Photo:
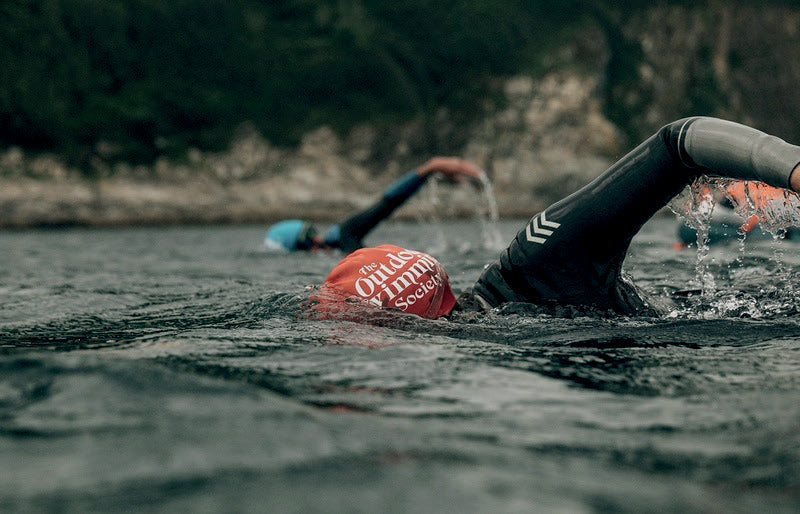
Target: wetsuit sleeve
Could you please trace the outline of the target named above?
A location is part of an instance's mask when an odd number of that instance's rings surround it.
[[[427,179],[419,176],[416,169],[408,172],[385,190],[381,198],[374,204],[350,217],[338,225],[339,247],[344,251],[349,253],[363,246],[362,240],[376,225],[389,216],[419,190]]]
[[[632,239],[646,221],[700,174],[713,174],[753,180],[767,180],[785,188],[791,171],[800,159],[800,148],[781,141],[769,140],[769,161],[754,159],[752,151],[731,151],[744,145],[756,151],[765,134],[752,128],[711,118],[689,118],[672,123],[638,146],[588,185],[533,217],[518,233],[496,261],[490,264],[475,284],[473,291],[490,305],[497,306],[506,302],[528,302],[542,304],[566,304],[630,314],[650,310],[632,284],[621,276],[622,263]]]

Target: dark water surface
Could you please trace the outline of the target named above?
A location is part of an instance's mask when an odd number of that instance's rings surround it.
[[[307,285],[319,283],[340,257],[334,254],[270,255],[261,250],[262,226],[7,231],[0,233],[0,511],[319,512],[799,512],[800,501],[800,243],[763,241],[713,248],[697,273],[695,251],[673,252],[674,220],[659,218],[636,238],[626,267],[646,290],[662,298],[704,282],[709,294],[686,299],[663,319],[562,319],[524,313],[524,309],[437,322],[393,315],[362,321],[310,321],[301,314]],[[497,251],[485,249],[477,222],[463,221],[434,226],[387,222],[369,239],[370,243],[392,242],[433,253],[443,262],[457,290],[469,286]],[[506,240],[522,225],[519,221],[499,225]]]

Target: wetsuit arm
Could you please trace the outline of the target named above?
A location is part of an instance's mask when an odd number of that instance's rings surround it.
[[[800,160],[800,148],[746,126],[715,119],[702,117],[679,120],[663,128],[624,157],[588,185],[538,214],[519,231],[506,250],[484,271],[472,290],[493,307],[509,301],[582,305],[629,314],[642,310],[645,306],[621,275],[621,266],[631,240],[645,222],[697,176],[707,174],[763,181],[775,186],[787,188],[792,171]]]
[[[421,176],[417,169],[408,172],[388,187],[378,201],[369,207],[348,218],[338,225],[339,247],[347,253],[351,252],[363,246],[362,240],[376,225],[389,216],[419,190],[426,181],[429,175]]]
[[[732,122],[710,118],[700,118],[684,127],[685,136],[681,135],[681,157],[685,160],[687,165],[699,166],[711,174],[737,179],[760,181],[779,188],[790,188],[790,176],[800,161],[796,151],[796,146],[788,144],[779,138],[756,130],[750,127]]]

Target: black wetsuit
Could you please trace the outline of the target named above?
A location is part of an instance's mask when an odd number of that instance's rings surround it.
[[[325,234],[323,240],[327,247],[340,249],[348,254],[363,247],[363,238],[378,224],[389,216],[419,190],[426,181],[426,177],[420,177],[416,170],[411,170],[387,188],[381,198],[374,204],[366,209],[355,214],[339,224],[331,227]]]
[[[775,186],[787,188],[791,171],[800,160],[800,149],[754,129],[711,118],[688,118],[667,125],[624,157],[591,183],[536,215],[515,237],[500,257],[486,268],[471,291],[461,297],[457,308],[466,309],[496,307],[508,302],[525,302],[548,308],[567,306],[623,314],[656,314],[654,308],[622,273],[622,264],[632,239],[646,221],[700,174],[711,174],[763,181]],[[743,145],[748,147],[739,152],[729,150]],[[689,136],[693,124],[698,124]]]

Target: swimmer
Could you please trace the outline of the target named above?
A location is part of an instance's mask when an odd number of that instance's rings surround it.
[[[574,311],[654,316],[664,312],[643,294],[622,271],[622,265],[632,238],[648,220],[685,187],[701,175],[707,175],[757,181],[785,190],[800,192],[800,148],[747,126],[710,117],[694,117],[678,120],[663,127],[586,186],[535,215],[516,235],[495,261],[487,265],[473,287],[456,298],[450,287],[447,274],[438,261],[431,256],[390,245],[361,249],[347,256],[333,269],[312,299],[320,309],[357,299],[378,307],[397,310],[433,319],[448,315],[455,310],[488,310],[513,302],[523,302],[557,315]]]
[[[743,212],[766,212],[774,206],[779,208],[787,203],[786,190],[769,186],[761,182],[734,181],[723,186],[721,191],[713,191],[708,188],[701,192],[710,195],[715,201],[708,224],[705,244],[712,245],[733,240],[741,240],[745,238],[766,239],[773,239],[774,235],[762,228],[758,214],[752,214],[746,217],[739,214]],[[697,243],[697,230],[681,221],[678,226],[677,235],[679,240],[673,247],[676,251]],[[790,239],[794,232],[790,229],[783,229],[780,236],[784,239]]]
[[[416,169],[410,171],[387,188],[380,199],[370,207],[353,215],[342,222],[329,228],[324,234],[320,234],[314,225],[301,220],[285,220],[272,225],[267,231],[264,243],[266,248],[273,250],[294,251],[313,251],[321,249],[339,249],[348,253],[364,246],[361,240],[379,223],[390,215],[410,198],[422,187],[429,177],[437,173],[454,183],[462,183],[469,180],[479,181],[481,171],[472,164],[461,159],[452,157],[434,157]]]

